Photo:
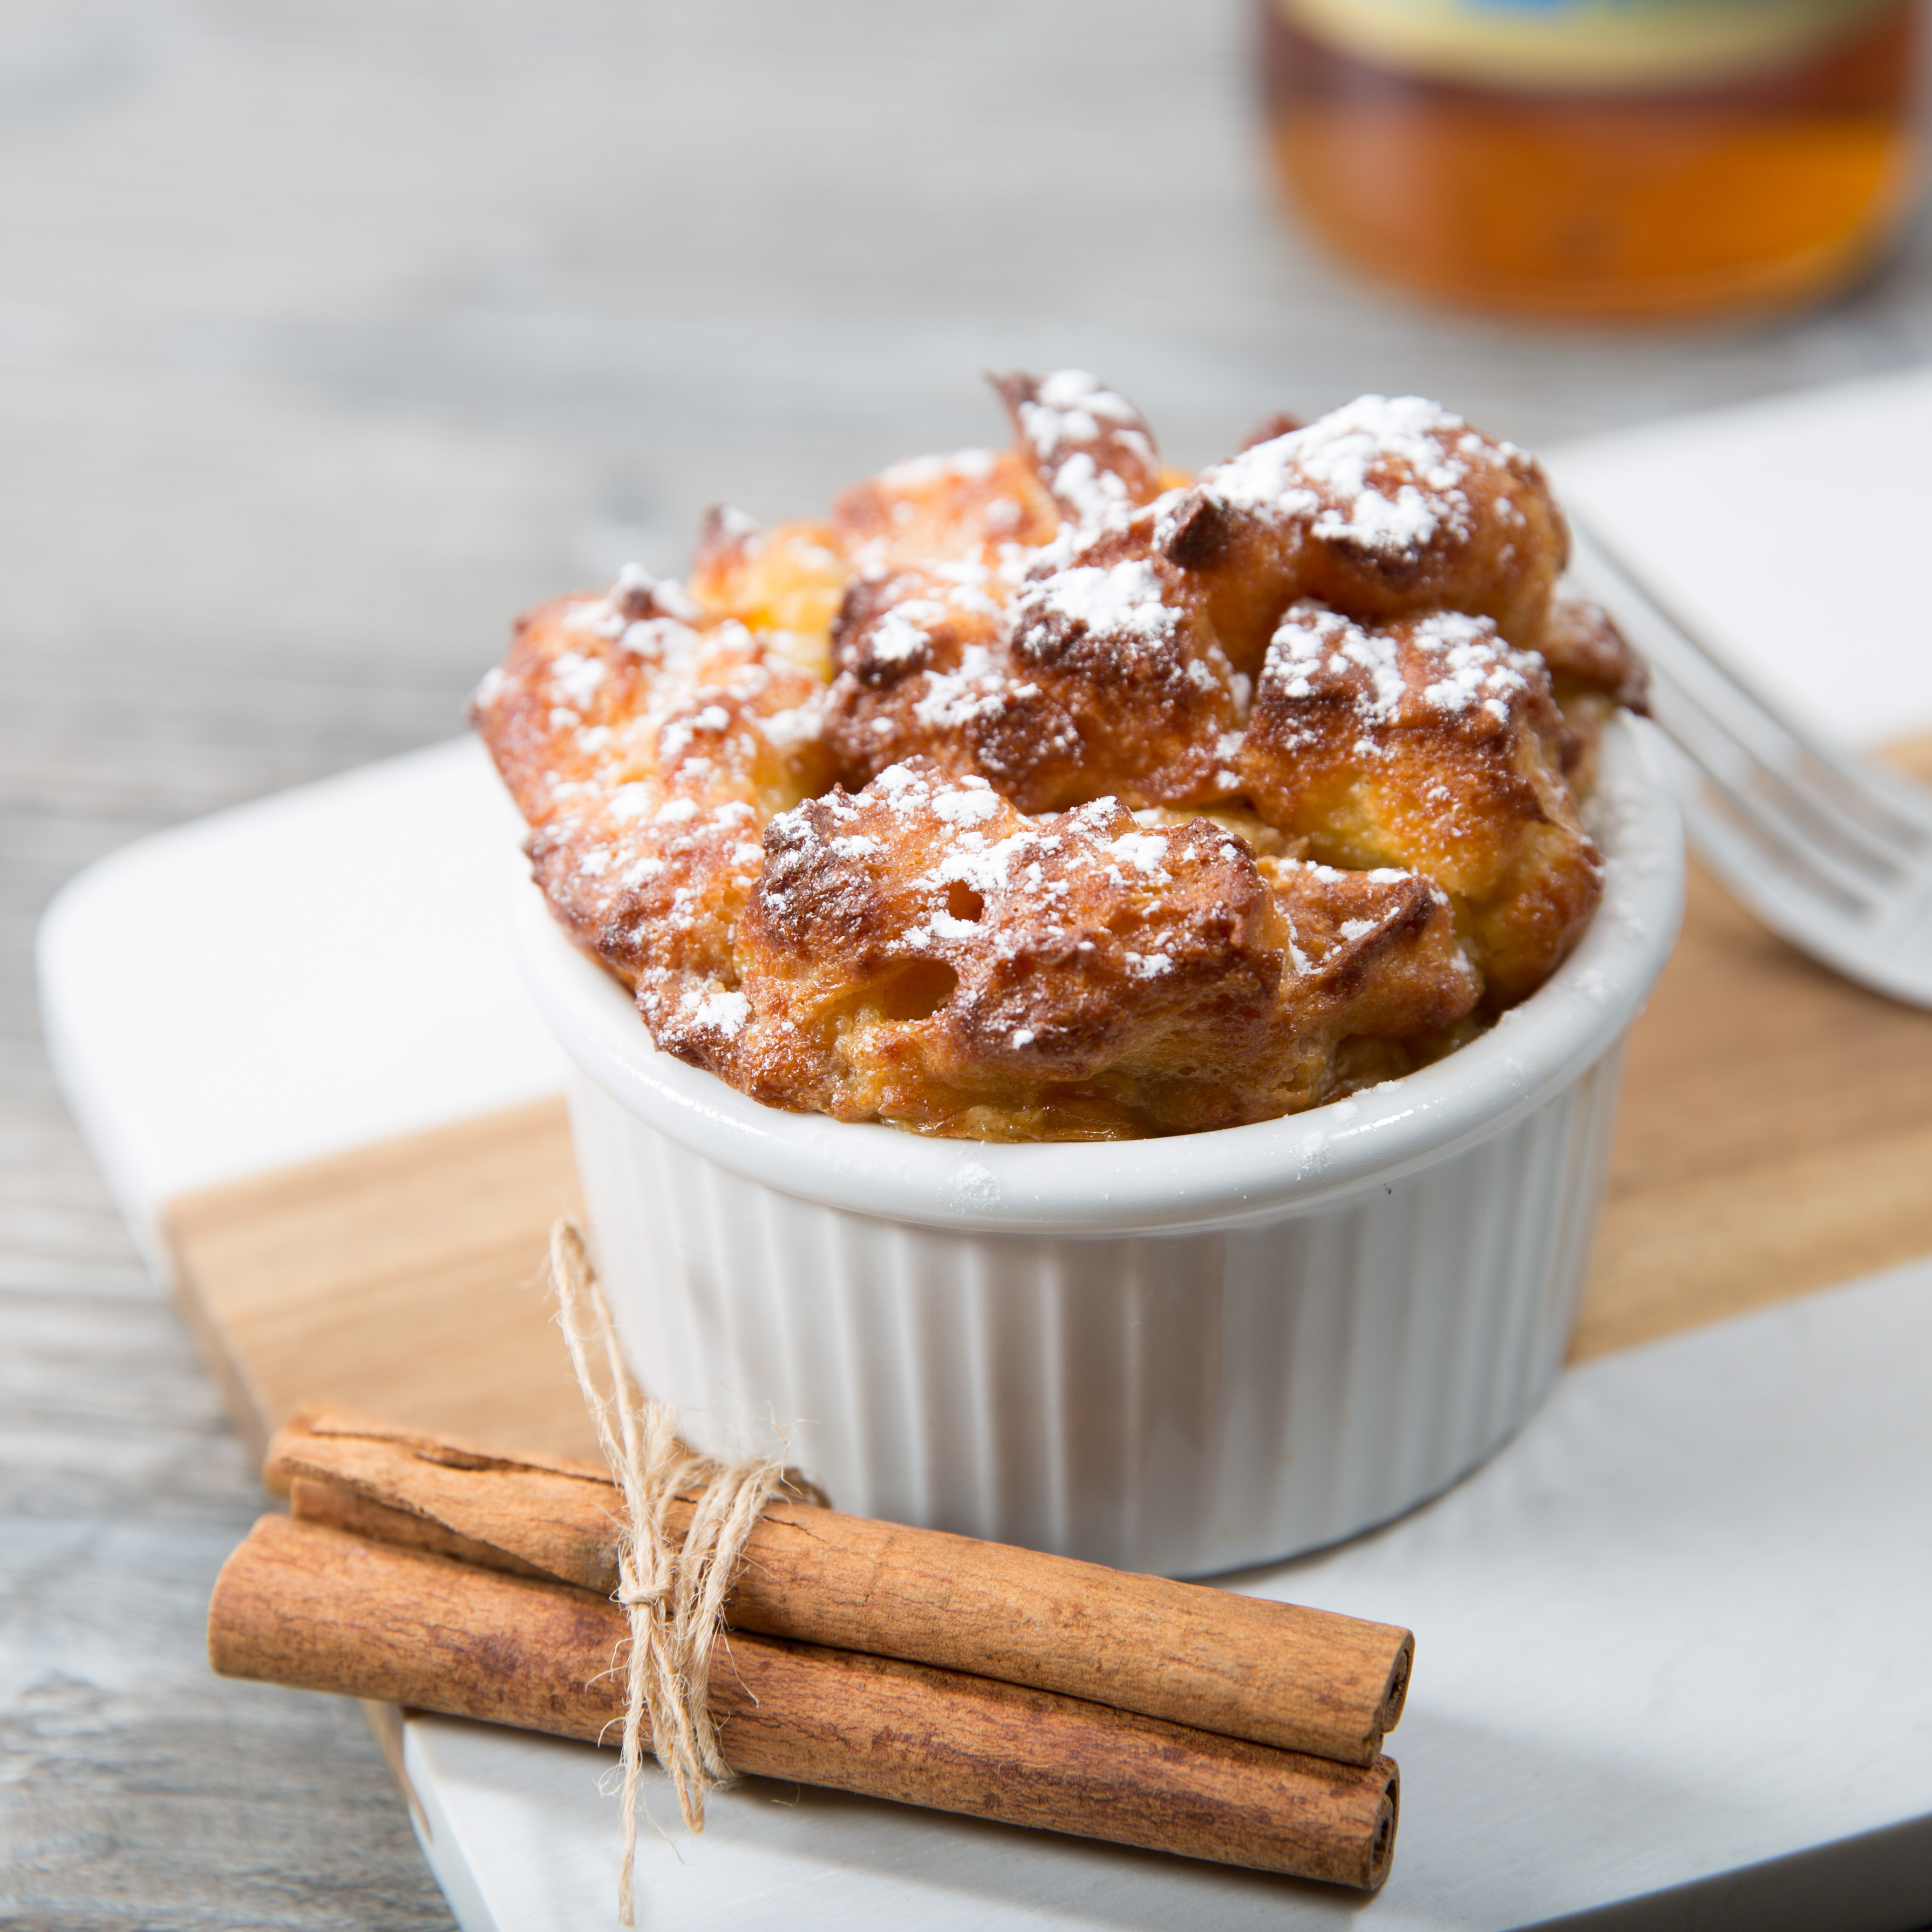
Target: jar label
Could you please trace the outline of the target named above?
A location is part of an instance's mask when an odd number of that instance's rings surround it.
[[[1612,93],[1733,81],[1791,63],[1898,4],[1898,0],[1274,0],[1292,23],[1340,52],[1420,77],[1508,88]]]

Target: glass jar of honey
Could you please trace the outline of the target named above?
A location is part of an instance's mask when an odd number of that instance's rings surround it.
[[[1796,305],[1841,288],[1877,259],[1911,208],[1918,164],[1919,0],[1261,0],[1264,81],[1273,154],[1286,192],[1316,232],[1343,256],[1373,273],[1452,302],[1522,313],[1598,318],[1668,317]]]

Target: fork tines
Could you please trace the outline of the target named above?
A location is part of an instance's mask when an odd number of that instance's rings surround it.
[[[1850,978],[1898,998],[1932,1006],[1932,791],[1830,746],[1732,668],[1600,540],[1573,524],[1572,578],[1610,610],[1653,671],[1652,713],[1662,732],[1650,740],[1682,806],[1694,846],[1730,889],[1777,932]]]

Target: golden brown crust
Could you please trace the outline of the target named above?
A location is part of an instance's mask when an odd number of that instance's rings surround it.
[[[1590,691],[1640,715],[1648,715],[1648,670],[1600,604],[1562,586],[1550,600],[1542,627],[1533,643],[1546,664],[1559,704],[1577,693]]]
[[[1082,746],[1066,789],[1050,803],[1063,808],[1082,799],[1112,794],[1132,807],[1209,803],[1239,789],[1228,760],[1238,734],[1240,702],[1233,670],[1209,620],[1204,604],[1183,570],[1156,555],[1139,554],[1130,532],[1110,531],[1065,564],[1039,564],[1015,601],[1010,628],[1016,669],[1075,722]]]
[[[703,630],[693,626],[700,614],[683,592],[639,578],[621,581],[608,597],[556,599],[520,620],[509,658],[478,691],[472,713],[531,830],[528,846],[537,880],[572,936],[638,991],[641,1004],[681,997],[692,985],[731,981],[731,934],[764,860],[759,832],[772,814],[824,788],[831,777],[818,727],[822,688],[818,679],[732,620]]]
[[[798,650],[800,645],[818,646],[844,595],[850,566],[838,532],[832,525],[793,521],[764,532],[741,512],[722,506],[706,514],[686,588],[688,602],[697,607],[694,620],[713,626],[733,620],[760,638],[786,640],[792,652],[823,676],[823,650]]]
[[[1018,432],[1016,448],[899,464],[841,496],[829,521],[759,530],[735,512],[712,514],[686,590],[628,572],[605,598],[559,600],[522,622],[508,661],[478,694],[476,718],[527,820],[536,875],[572,935],[630,983],[658,1044],[770,1103],[959,1136],[1073,1138],[1190,1130],[1273,1117],[1413,1070],[1540,985],[1576,941],[1597,900],[1601,868],[1575,803],[1604,716],[1642,698],[1642,668],[1600,611],[1552,593],[1568,550],[1564,522],[1534,461],[1417,398],[1366,398],[1304,428],[1284,427],[1189,484],[1164,470],[1138,412],[1081,372],[996,379]]]
[[[948,457],[914,459],[897,464],[842,493],[835,506],[830,533],[852,568],[861,574],[949,562],[973,562],[992,568],[1012,550],[1030,550],[1053,539],[1060,525],[1059,512],[1028,460],[1018,452],[970,450]]]
[[[1133,405],[1082,370],[1062,370],[1043,377],[1018,372],[991,378],[1013,422],[1017,452],[1032,462],[1037,478],[1069,522],[1096,528],[1119,513],[1150,502],[1162,493],[1163,473],[1151,431]]]
[[[1111,799],[1045,818],[1024,817],[979,778],[957,781],[921,760],[890,768],[861,793],[809,800],[767,828],[765,874],[740,928],[740,976],[748,1009],[730,1036],[680,1035],[671,1045],[760,1099],[853,1118],[992,1138],[1102,1138],[1230,1125],[1313,1103],[1338,1088],[1334,1047],[1349,1035],[1416,1039],[1454,1024],[1473,1006],[1478,988],[1455,941],[1446,901],[1423,880],[1256,860],[1245,843],[1204,818],[1150,830]]]
[[[1370,397],[1282,436],[1256,445],[1202,473],[1192,489],[1161,505],[1148,534],[1155,547],[1190,570],[1206,596],[1221,644],[1238,670],[1254,671],[1282,612],[1302,598],[1318,598],[1362,618],[1384,619],[1438,608],[1491,617],[1510,641],[1534,647],[1551,590],[1568,556],[1568,531],[1539,465],[1514,446],[1486,438],[1458,417],[1419,398]]]
[[[958,776],[977,772],[1028,812],[1058,811],[1098,796],[1114,795],[1132,807],[1211,803],[1239,788],[1230,764],[1242,703],[1236,678],[1182,572],[1156,556],[1140,555],[1128,533],[1107,532],[1068,563],[1048,556],[1015,590],[996,572],[964,579],[904,571],[878,582],[856,584],[833,629],[835,678],[827,730],[847,782],[860,784],[898,759],[924,754]]]
[[[1287,613],[1270,644],[1240,760],[1249,795],[1264,817],[1306,842],[1311,856],[1341,866],[1399,866],[1426,873],[1450,896],[1460,933],[1495,1006],[1513,1004],[1548,976],[1587,922],[1600,891],[1600,864],[1563,775],[1564,727],[1540,658],[1504,645],[1490,620],[1441,611],[1380,626],[1363,626],[1322,604],[1307,602]]]
[[[832,629],[834,679],[827,704],[826,737],[847,783],[860,785],[899,760],[922,754],[953,773],[986,776],[1025,811],[1048,809],[1077,796],[1084,748],[1078,722],[1016,664],[1006,617],[1008,587],[990,572],[947,577],[909,568],[878,580],[855,582]]]

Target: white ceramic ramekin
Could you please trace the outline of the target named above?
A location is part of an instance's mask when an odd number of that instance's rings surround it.
[[[656,1050],[623,989],[568,943],[532,886],[518,887],[515,919],[528,984],[576,1068],[570,1110],[594,1244],[623,1342],[645,1386],[683,1408],[687,1436],[707,1449],[739,1454],[776,1441],[846,1509],[1174,1575],[1203,1575],[1286,1556],[1379,1522],[1444,1487],[1500,1445],[1535,1407],[1556,1370],[1583,1276],[1604,1185],[1624,1035],[1668,956],[1681,914],[1684,861],[1677,812],[1652,775],[1637,727],[1620,719],[1608,735],[1592,822],[1608,860],[1604,898],[1578,950],[1545,987],[1480,1040],[1434,1067],[1336,1104],[1273,1122],[1174,1138],[1100,1144],[995,1145],[932,1138],[767,1108]]]

